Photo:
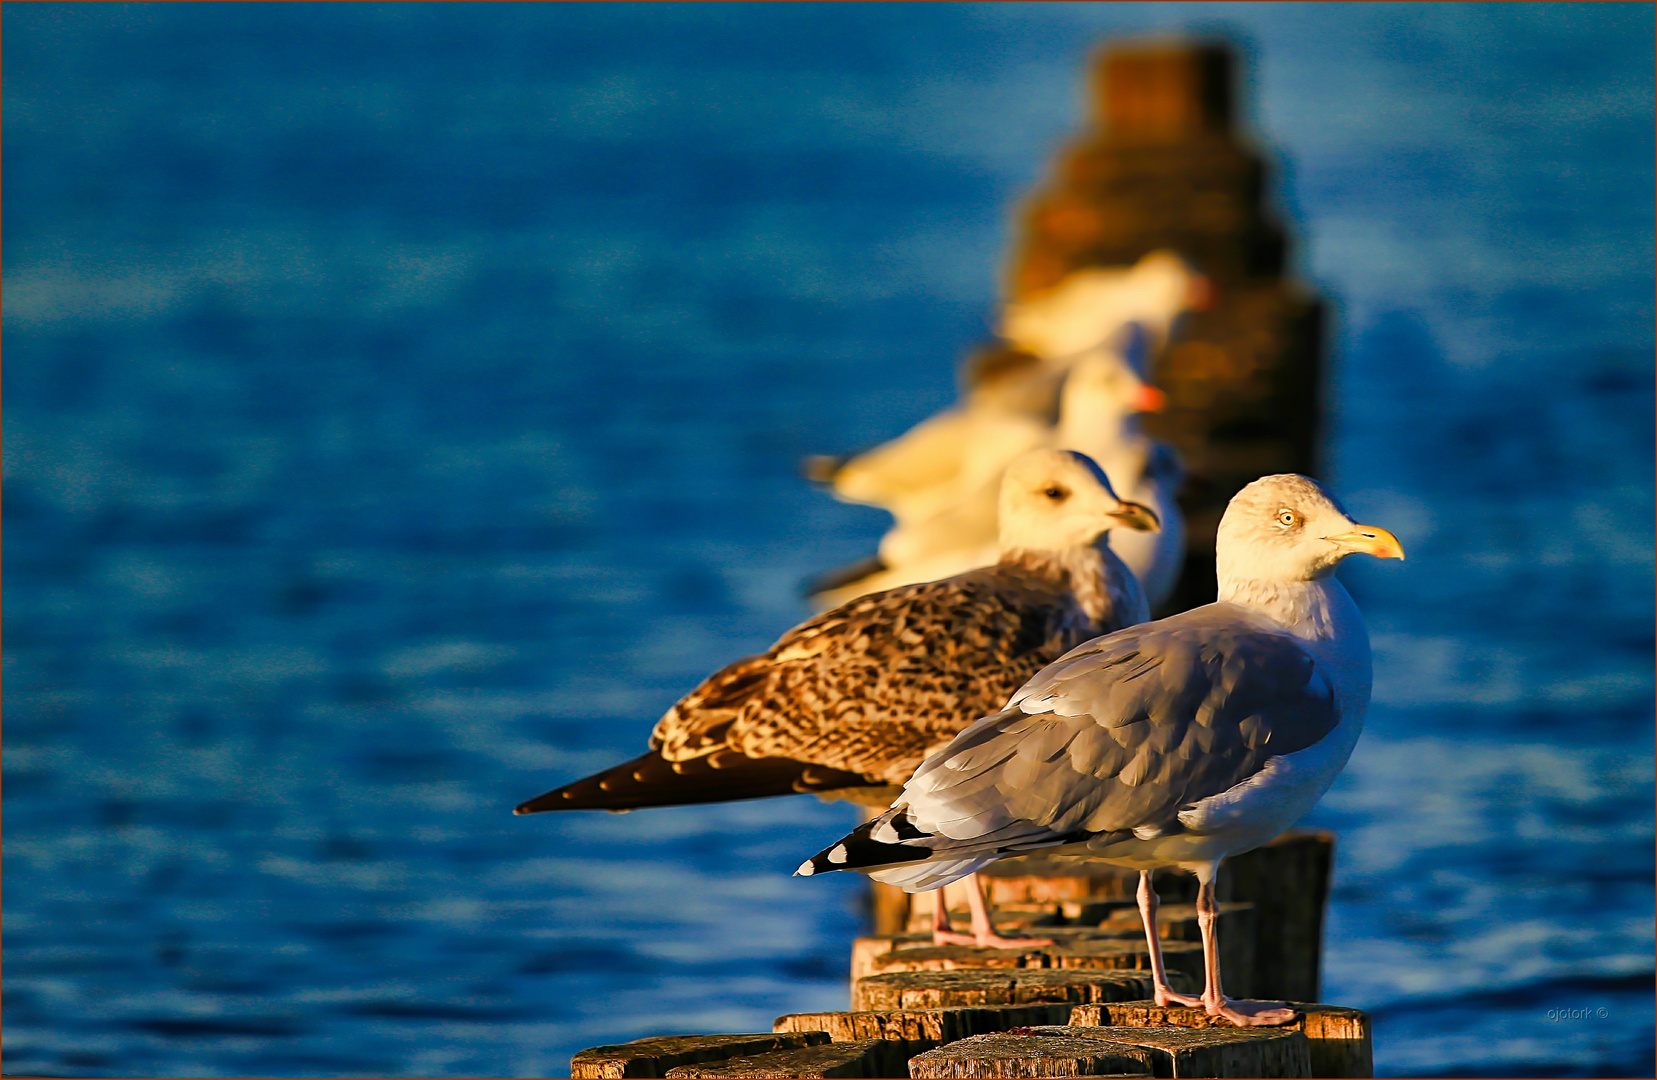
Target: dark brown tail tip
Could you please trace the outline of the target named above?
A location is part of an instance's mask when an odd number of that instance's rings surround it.
[[[513,813],[517,816],[527,815],[559,809],[563,802],[569,796],[559,789],[525,801],[514,808]],[[557,797],[563,795],[563,800]]]

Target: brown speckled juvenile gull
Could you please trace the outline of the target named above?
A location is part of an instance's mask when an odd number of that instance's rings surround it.
[[[1294,1013],[1276,1004],[1228,1000],[1221,989],[1214,929],[1214,879],[1221,859],[1265,844],[1308,812],[1342,769],[1360,732],[1371,688],[1370,650],[1361,615],[1332,572],[1352,552],[1403,558],[1397,539],[1383,529],[1355,524],[1323,486],[1302,476],[1279,475],[1256,480],[1233,498],[1217,530],[1219,602],[1089,641],[1039,672],[1001,710],[976,722],[920,766],[890,810],[799,867],[802,875],[853,868],[913,891],[938,888],[1007,855],[1035,850],[1083,854],[1141,870],[1140,898],[1159,1004],[1197,1004],[1240,1025],[1285,1023]],[[1149,870],[1178,865],[1199,877],[1198,911],[1208,984],[1200,1000],[1172,993],[1162,969]]]
[[[884,807],[927,755],[976,718],[1001,706],[1023,681],[1081,641],[1149,617],[1140,584],[1100,539],[1113,526],[1155,529],[1155,514],[1118,498],[1093,460],[1071,451],[1041,450],[1019,459],[1007,472],[1000,499],[1002,557],[999,563],[940,581],[911,585],[859,598],[790,629],[767,653],[730,663],[677,703],[656,724],[648,754],[524,802],[517,814],[564,809],[616,810],[754,798],[801,792],[830,793]],[[1000,943],[974,905],[975,942]]]

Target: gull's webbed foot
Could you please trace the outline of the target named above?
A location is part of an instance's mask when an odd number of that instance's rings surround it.
[[[1003,937],[993,931],[986,933],[964,933],[934,929],[933,934],[934,945],[959,945],[983,948],[1014,949],[1033,948],[1054,945],[1052,939],[1015,938]]]
[[[1157,1006],[1164,1007],[1176,1005],[1184,1007],[1197,1008],[1204,1008],[1204,1002],[1200,995],[1186,995],[1173,991],[1170,987],[1158,984],[1154,988],[1153,996]]]
[[[1285,1003],[1234,999],[1222,996],[1218,1001],[1206,1000],[1202,1003],[1209,1015],[1223,1017],[1237,1026],[1244,1027],[1281,1025],[1293,1021],[1297,1014],[1293,1008],[1287,1007]]]

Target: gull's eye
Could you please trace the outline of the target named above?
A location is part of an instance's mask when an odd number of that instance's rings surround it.
[[[1047,497],[1055,501],[1060,501],[1067,497],[1068,493],[1064,488],[1057,486],[1050,486],[1042,493]]]
[[[1287,509],[1282,509],[1277,515],[1276,519],[1279,524],[1285,527],[1293,527],[1299,523],[1299,518],[1294,511]]]

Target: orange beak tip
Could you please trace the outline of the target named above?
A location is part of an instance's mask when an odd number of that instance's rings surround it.
[[[1138,411],[1156,413],[1163,411],[1167,404],[1167,396],[1165,392],[1154,386],[1147,385],[1142,387],[1136,400],[1135,404]]]
[[[1359,552],[1379,558],[1396,558],[1403,561],[1404,555],[1402,545],[1390,531],[1375,526],[1361,525],[1355,530],[1338,536],[1330,536],[1325,539],[1338,544],[1350,551]]]

